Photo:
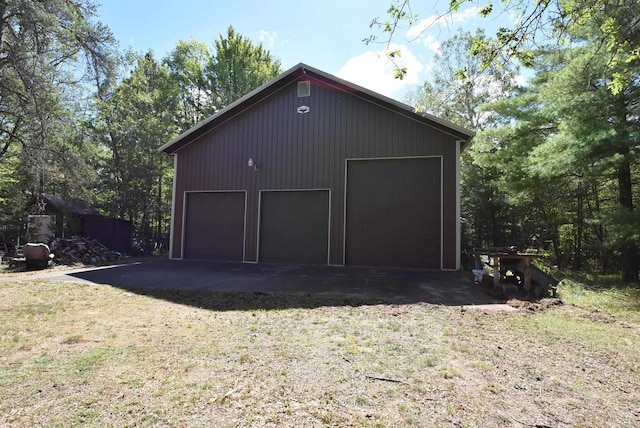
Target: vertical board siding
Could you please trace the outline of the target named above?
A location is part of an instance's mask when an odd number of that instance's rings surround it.
[[[176,175],[175,215],[172,257],[178,258],[182,256],[183,200],[185,191],[204,190],[247,190],[247,212],[245,261],[257,261],[258,194],[260,190],[305,189],[331,189],[331,215],[330,264],[341,264],[343,259],[345,159],[428,156],[443,156],[443,268],[455,268],[456,197],[455,184],[455,137],[347,92],[342,91],[311,78],[311,96],[302,98],[297,98],[297,82],[293,82],[260,102],[248,108],[187,145],[180,149]],[[297,108],[300,104],[311,107],[308,114],[297,114]],[[259,171],[254,171],[246,165],[251,156],[256,163]]]

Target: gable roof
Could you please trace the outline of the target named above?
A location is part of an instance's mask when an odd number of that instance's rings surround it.
[[[451,122],[425,113],[416,113],[414,108],[387,97],[304,64],[300,63],[237,100],[211,116],[198,123],[162,146],[157,150],[169,154],[174,153],[195,139],[203,135],[253,105],[261,101],[290,83],[303,78],[311,78],[333,87],[339,90],[344,91],[413,119],[451,135],[467,144],[476,133]]]
[[[45,205],[43,206],[47,212],[56,212],[69,215],[96,215],[101,216],[101,214],[93,207],[83,200],[67,197],[62,197],[50,194],[42,193],[40,196]],[[27,206],[27,208],[31,207],[38,203],[38,198],[33,197]]]

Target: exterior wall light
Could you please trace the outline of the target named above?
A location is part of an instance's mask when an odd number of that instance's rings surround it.
[[[256,171],[258,170],[257,166],[252,157],[251,156],[248,160],[247,165],[248,167],[254,169],[252,170]]]

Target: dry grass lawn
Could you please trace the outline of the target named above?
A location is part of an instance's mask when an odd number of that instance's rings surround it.
[[[534,310],[530,307],[514,312],[486,312],[427,304],[396,305],[334,300],[318,300],[308,297],[182,292],[166,292],[153,296],[110,287],[34,280],[26,274],[0,274],[0,426],[118,426],[203,427],[324,426],[547,427],[640,426],[640,292],[631,290],[610,294],[568,288],[563,296],[564,304]]]

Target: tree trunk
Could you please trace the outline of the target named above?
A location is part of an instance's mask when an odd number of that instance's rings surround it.
[[[628,158],[629,150],[628,146],[621,152],[626,152],[621,154],[626,155],[624,159],[620,164],[618,168],[617,174],[619,190],[619,201],[622,208],[629,211],[633,211],[632,177],[631,172],[630,162]],[[637,283],[639,279],[638,274],[637,249],[634,241],[625,241],[621,249],[621,256],[622,278],[623,282],[632,282]]]
[[[584,230],[584,196],[582,182],[580,181],[578,185],[578,193],[577,198],[578,200],[576,226],[576,232],[575,253],[574,266],[576,270],[582,270],[582,245]]]
[[[633,138],[628,131],[627,104],[625,98],[620,98],[616,100],[615,105],[618,121],[618,153],[622,158],[617,169],[617,177],[619,192],[619,203],[621,208],[626,211],[632,213],[634,209],[633,202],[631,165],[630,158],[630,145],[633,144]],[[621,254],[622,280],[626,282],[638,283],[638,267],[636,243],[632,240],[627,240],[622,243]]]
[[[158,178],[157,206],[156,211],[157,220],[156,235],[156,239],[159,239],[162,233],[162,177],[161,172]]]

